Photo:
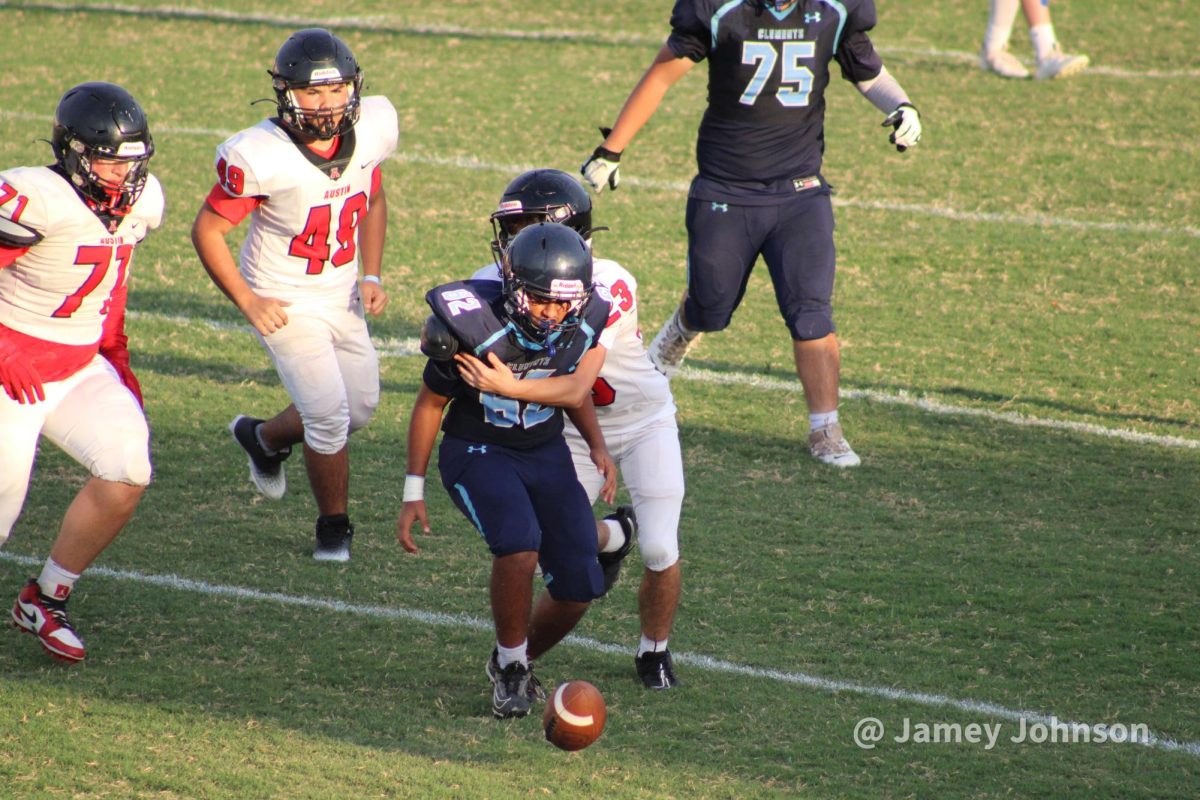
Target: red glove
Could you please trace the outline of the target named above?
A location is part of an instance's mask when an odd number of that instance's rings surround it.
[[[42,378],[26,355],[14,347],[0,342],[0,384],[11,399],[21,404],[31,404],[45,400]]]

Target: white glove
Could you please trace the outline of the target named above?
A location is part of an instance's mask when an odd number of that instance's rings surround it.
[[[602,191],[606,182],[611,189],[616,190],[619,184],[619,161],[622,154],[605,149],[602,145],[595,149],[592,155],[584,163],[581,167],[581,174],[587,182],[598,193]],[[611,129],[601,128],[601,133],[606,139],[611,132]]]
[[[902,103],[888,115],[882,123],[882,127],[892,127],[893,131],[888,140],[894,144],[899,152],[903,152],[909,147],[915,146],[920,140],[922,135],[922,127],[919,113],[915,106],[908,103]]]

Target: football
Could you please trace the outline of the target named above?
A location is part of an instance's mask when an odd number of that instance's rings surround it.
[[[553,692],[547,703],[543,721],[546,739],[558,748],[568,751],[575,751],[588,747],[600,737],[606,722],[607,714],[605,701],[597,688],[587,681],[573,680],[560,684]]]

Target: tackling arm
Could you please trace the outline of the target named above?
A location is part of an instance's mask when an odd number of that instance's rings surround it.
[[[494,353],[488,353],[488,365],[468,353],[457,353],[454,357],[463,380],[475,388],[493,394],[523,401],[572,409],[578,409],[590,402],[591,392],[608,350],[602,345],[597,345],[585,353],[574,372],[567,375],[521,381]]]

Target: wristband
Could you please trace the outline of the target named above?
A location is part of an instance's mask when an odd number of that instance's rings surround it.
[[[424,500],[424,495],[425,477],[417,475],[406,474],[404,483],[402,499],[405,503],[409,502],[420,501]]]
[[[376,275],[368,275],[370,274],[362,276],[362,282],[367,283],[372,283],[377,285],[381,285],[381,280],[380,276]]]

